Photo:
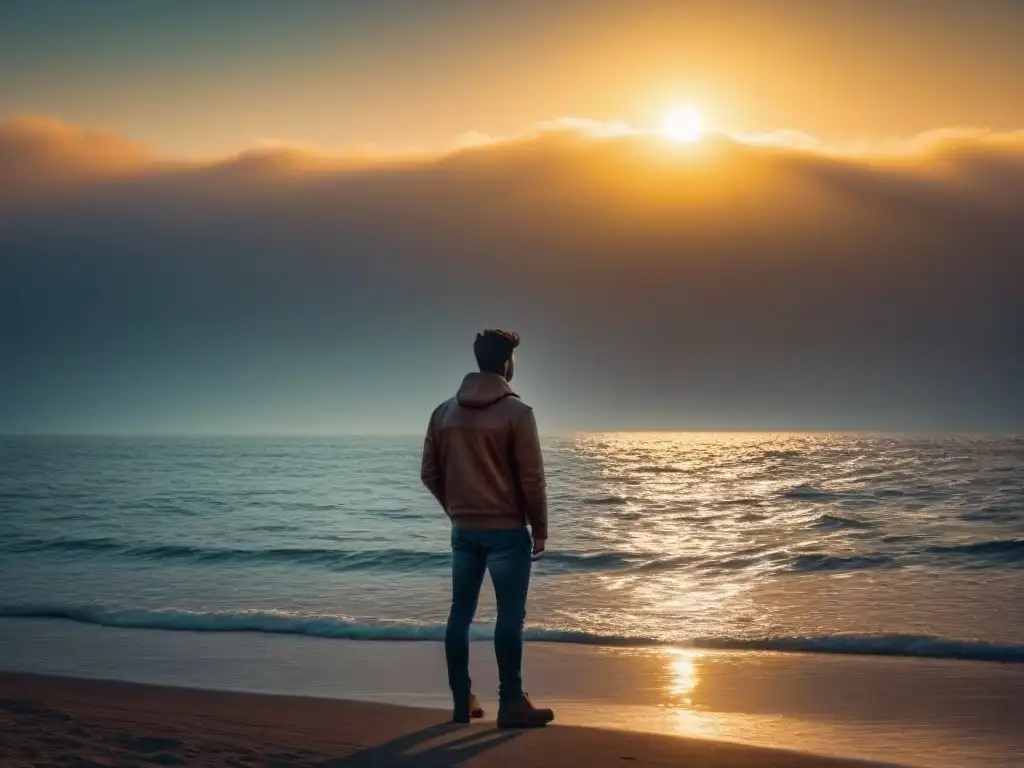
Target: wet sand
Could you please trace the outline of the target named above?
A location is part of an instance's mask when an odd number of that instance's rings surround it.
[[[610,648],[533,642],[527,646],[525,683],[539,704],[556,708],[559,728],[575,726],[682,737],[933,768],[982,768],[1024,765],[1024,665],[960,661],[790,653],[713,651],[679,648]],[[261,633],[176,632],[97,627],[59,620],[0,619],[0,671],[100,680],[105,679],[191,689],[311,697],[438,710],[449,707],[442,645],[432,642],[365,642]],[[472,644],[471,665],[476,690],[494,722],[496,672],[490,643]],[[12,697],[0,688],[0,699]]]
[[[710,741],[632,732],[555,725],[536,731],[501,731],[488,722],[470,726],[449,725],[444,711],[351,701],[185,689],[115,682],[3,673],[0,677],[0,766],[99,768],[103,766],[302,766],[442,768],[461,766],[674,766],[756,768],[791,766],[795,768],[854,766],[862,763]]]

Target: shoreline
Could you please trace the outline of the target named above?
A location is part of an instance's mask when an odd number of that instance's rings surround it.
[[[951,638],[925,634],[878,634],[847,632],[812,635],[778,635],[746,639],[730,637],[701,637],[675,643],[650,637],[607,634],[591,634],[584,631],[526,627],[524,635],[528,643],[630,649],[685,649],[697,652],[762,652],[942,660],[1004,664],[1024,664],[1024,644],[1017,642]],[[442,642],[444,637],[444,625],[359,622],[332,617],[283,615],[272,611],[196,611],[135,608],[114,610],[88,605],[29,604],[18,606],[0,606],[0,619],[55,620],[111,629],[155,630],[173,632],[249,633],[370,642]],[[492,638],[481,633],[482,624],[473,626],[472,642],[490,642]]]
[[[1023,765],[1024,666],[939,660],[741,651],[698,651],[691,649],[632,649],[529,643],[525,652],[525,683],[539,705],[555,708],[559,724],[741,744],[895,764],[950,768]],[[405,705],[435,711],[449,707],[442,645],[434,642],[372,642],[254,633],[223,633],[105,628],[47,619],[0,619],[0,671],[166,686],[199,690]],[[471,667],[477,695],[494,721],[496,672],[490,643],[471,645]]]
[[[488,722],[467,726],[448,724],[446,711],[336,699],[206,690],[114,681],[0,672],[0,721],[8,737],[0,745],[0,764],[46,767],[72,764],[93,767],[122,764],[213,766],[220,765],[316,766],[320,768],[394,765],[412,768],[519,765],[666,766],[685,763],[696,768],[792,766],[796,768],[851,768],[882,764],[686,737],[560,725],[532,731],[501,731]]]

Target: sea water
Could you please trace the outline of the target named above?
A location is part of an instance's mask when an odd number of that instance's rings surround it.
[[[837,434],[587,434],[544,440],[550,499],[550,552],[534,565],[527,637],[568,644],[702,647],[917,656],[1012,662],[1024,662],[1024,438],[1012,436],[880,436]],[[265,632],[369,640],[435,640],[442,637],[449,599],[449,522],[419,481],[420,436],[400,437],[268,438],[0,437],[0,617],[45,617],[132,629]],[[486,583],[474,637],[491,636],[494,600]]]

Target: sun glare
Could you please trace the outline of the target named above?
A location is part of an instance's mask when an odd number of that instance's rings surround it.
[[[703,117],[698,110],[690,106],[681,106],[673,109],[666,115],[662,130],[665,136],[672,141],[683,143],[695,142],[700,138],[703,132]]]

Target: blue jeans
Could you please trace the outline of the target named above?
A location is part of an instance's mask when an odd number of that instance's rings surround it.
[[[485,570],[489,570],[496,595],[497,615],[494,637],[494,645],[499,675],[499,696],[501,701],[515,700],[522,696],[522,679],[523,631],[531,568],[531,538],[526,528],[481,530],[453,528],[451,538],[453,557],[452,582],[452,602],[445,638],[445,648],[450,688],[457,703],[465,700],[471,690],[469,667],[469,630],[475,614]]]

